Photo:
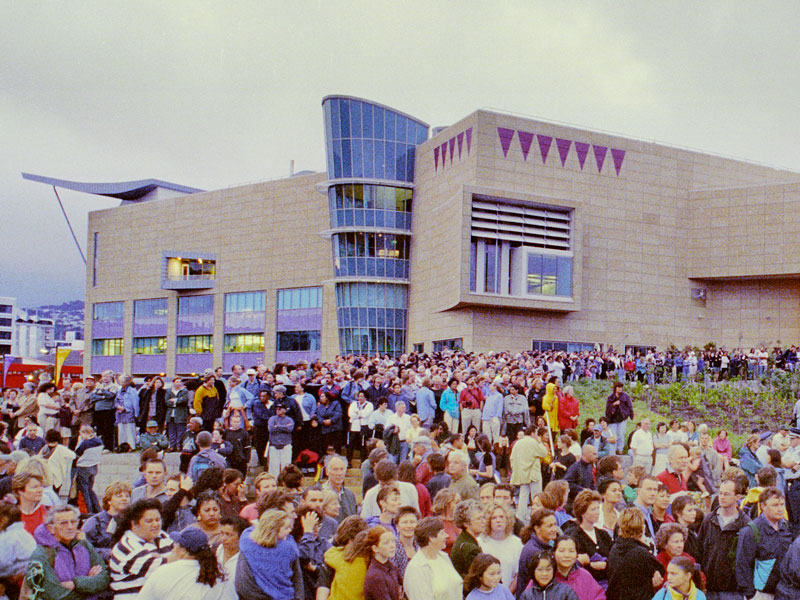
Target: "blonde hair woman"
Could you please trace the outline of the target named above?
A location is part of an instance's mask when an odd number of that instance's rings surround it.
[[[485,510],[486,520],[485,530],[478,538],[478,542],[483,552],[489,553],[500,560],[502,583],[506,585],[513,594],[516,589],[516,579],[520,555],[523,545],[519,537],[513,534],[515,515],[509,507],[491,501]]]
[[[299,556],[299,552],[293,539],[289,539],[293,526],[293,517],[283,510],[271,509],[264,512],[259,518],[255,526],[245,530],[240,537],[240,553],[235,584],[236,590],[240,597],[251,597],[252,593],[242,587],[248,578],[240,576],[242,571],[249,572],[254,583],[267,597],[278,598],[295,598],[295,589],[293,581],[293,563]]]

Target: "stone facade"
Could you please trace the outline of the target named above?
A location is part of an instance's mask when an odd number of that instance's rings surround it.
[[[480,109],[416,147],[407,350],[420,343],[429,352],[437,340],[460,339],[468,351],[530,350],[532,339],[594,343],[617,347],[698,344],[714,341],[728,347],[797,342],[800,335],[800,174],[764,166]],[[339,350],[330,239],[323,233],[330,228],[323,173],[140,203],[90,213],[86,303],[125,301],[122,369],[131,370],[132,300],[168,297],[166,372],[174,373],[177,296],[214,294],[213,366],[223,365],[224,294],[232,292],[266,290],[265,363],[274,362],[277,289],[322,285],[321,356],[331,359]],[[525,205],[562,207],[571,211],[572,295],[568,298],[512,296],[470,291],[471,214],[474,195],[497,197]],[[215,254],[217,271],[212,290],[162,290],[160,266],[164,250]],[[86,340],[92,340],[92,310],[86,310]],[[91,370],[91,354],[86,352],[86,370]]]

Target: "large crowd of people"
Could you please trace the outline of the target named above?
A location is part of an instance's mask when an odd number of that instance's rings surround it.
[[[42,600],[105,599],[432,600],[723,600],[800,599],[800,401],[790,423],[776,423],[772,431],[753,431],[736,450],[724,430],[679,419],[656,423],[637,415],[626,389],[630,381],[661,382],[762,376],[769,368],[795,369],[798,354],[790,350],[616,353],[595,351],[471,354],[449,351],[427,355],[338,357],[331,363],[234,366],[231,374],[209,370],[198,378],[133,377],[109,372],[57,386],[47,377],[2,391],[0,431],[0,598]],[[587,419],[572,383],[585,377],[612,380],[604,414]],[[94,483],[109,452],[137,452],[139,469],[108,484],[99,496]]]

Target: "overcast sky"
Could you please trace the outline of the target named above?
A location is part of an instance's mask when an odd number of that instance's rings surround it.
[[[85,270],[49,186],[21,180],[20,171],[79,181],[122,181],[154,177],[208,190],[286,176],[292,158],[296,169],[324,170],[321,98],[328,94],[349,94],[384,103],[435,125],[446,125],[483,106],[800,170],[799,45],[800,11],[796,2],[641,2],[425,1],[209,2],[174,0],[154,2],[5,0],[0,7],[0,293],[18,297],[23,306],[83,298]],[[84,250],[88,211],[119,203],[62,190],[61,195]]]

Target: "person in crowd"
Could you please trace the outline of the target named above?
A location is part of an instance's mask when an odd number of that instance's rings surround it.
[[[569,498],[574,499],[577,494],[584,489],[592,490],[596,489],[595,473],[597,458],[597,452],[594,446],[587,444],[582,448],[581,458],[568,468],[563,480],[569,484]]]
[[[90,424],[80,424],[79,441],[75,453],[77,458],[74,469],[75,481],[78,492],[81,496],[88,512],[93,514],[100,512],[101,507],[94,489],[94,482],[98,472],[98,465],[101,460],[103,446],[101,441],[95,434],[94,430]]]
[[[487,552],[498,559],[501,567],[501,582],[513,593],[516,589],[516,582],[519,560],[523,545],[519,537],[514,534],[515,517],[510,506],[493,501],[484,508],[486,525],[484,530],[477,538],[482,552]]]
[[[232,516],[238,516],[247,504],[246,487],[242,473],[235,469],[225,469],[223,473],[223,484],[219,491],[219,495],[221,512],[221,517]]]
[[[381,510],[380,515],[368,517],[365,521],[369,527],[382,526],[396,535],[394,520],[401,506],[400,499],[400,491],[396,484],[392,484],[381,488],[377,495],[377,502]]]
[[[670,446],[668,450],[668,464],[666,469],[656,475],[657,479],[666,486],[667,490],[670,495],[688,491],[687,484],[686,474],[689,458],[687,449],[682,444],[678,443]]]
[[[48,431],[59,428],[58,414],[61,408],[60,396],[56,386],[52,381],[46,381],[40,385],[37,391],[37,402],[38,408],[37,421],[44,431]]]
[[[601,480],[598,486],[598,492],[602,499],[600,514],[595,527],[602,529],[612,537],[621,511],[616,508],[623,503],[623,496],[621,483],[618,480],[610,478],[606,478]]]
[[[458,492],[448,487],[439,491],[434,499],[432,510],[434,515],[440,519],[444,527],[447,534],[446,551],[449,555],[459,531],[455,524],[454,519],[455,508],[462,500]]]
[[[510,463],[512,471],[509,483],[519,488],[519,495],[517,516],[521,521],[526,521],[528,517],[528,504],[531,496],[542,490],[542,476],[541,461],[549,456],[547,450],[541,441],[542,432],[534,425],[530,425],[525,431],[525,435],[514,444],[510,457]]]
[[[430,494],[426,486],[417,481],[416,469],[411,461],[405,460],[398,467],[398,481],[408,483],[414,485],[417,491],[417,495],[420,512],[423,517],[430,515],[432,502]]]
[[[447,542],[447,534],[441,521],[435,517],[428,517],[421,520],[415,529],[415,537],[419,550],[408,563],[403,580],[403,588],[408,600],[462,600],[462,578],[453,566],[449,558],[443,551]]]
[[[575,395],[574,389],[571,385],[565,387],[562,394],[558,402],[558,422],[560,431],[577,430],[580,413],[579,402]]]
[[[167,393],[164,387],[164,380],[160,377],[153,377],[151,387],[144,386],[140,389],[139,402],[139,408],[137,422],[140,433],[143,433],[148,426],[148,422],[155,421],[156,432],[162,432],[164,429],[166,414],[166,397]]]
[[[326,566],[331,570],[332,582],[326,587],[331,591],[325,600],[358,600],[364,597],[364,584],[368,566],[369,550],[367,546],[368,526],[362,518],[354,516],[346,518],[339,526],[333,540],[333,546],[327,550],[324,557]]]
[[[521,552],[519,562],[516,589],[515,594],[518,599],[531,580],[532,576],[529,565],[534,554],[543,550],[551,551],[553,543],[559,532],[554,512],[548,509],[541,509],[531,513],[529,525],[521,532],[521,540],[524,545]]]
[[[209,432],[213,431],[213,424],[217,419],[221,417],[224,404],[220,397],[219,392],[215,384],[216,378],[211,370],[208,369],[204,372],[202,384],[195,390],[193,400],[193,407],[195,412],[203,421],[202,429]]]
[[[469,571],[464,579],[464,593],[467,600],[513,600],[513,594],[501,580],[501,567],[500,560],[488,553],[480,553],[471,564]]]
[[[721,429],[714,440],[713,445],[713,449],[719,456],[722,462],[722,467],[723,471],[727,469],[730,464],[732,457],[732,450],[727,430]]]
[[[736,483],[731,479],[721,482],[718,495],[719,508],[704,517],[698,536],[700,545],[699,551],[701,567],[707,578],[707,592],[712,599],[727,600],[742,597],[737,591],[735,568],[735,554],[733,550],[736,546],[738,533],[751,520],[738,507],[738,496]]]
[[[700,555],[700,547],[698,537],[694,529],[699,527],[697,522],[698,510],[693,498],[688,494],[681,494],[674,499],[670,508],[671,515],[675,522],[681,525],[685,528],[685,551],[695,559],[699,561]]]
[[[597,525],[600,518],[602,499],[600,493],[590,490],[583,490],[576,497],[573,504],[574,519],[567,522],[562,526],[563,532],[575,540],[578,561],[581,567],[585,568],[596,581],[606,581],[607,560],[612,546],[612,537],[607,531]]]
[[[43,488],[43,482],[41,476],[28,472],[16,472],[12,479],[11,488],[21,512],[21,519],[26,531],[33,535],[38,526],[44,523],[48,508],[42,504]]]
[[[650,551],[647,545],[641,541],[645,533],[645,519],[642,511],[637,508],[627,508],[620,516],[618,524],[618,536],[615,540],[609,553],[607,570],[609,584],[606,593],[608,600],[650,600],[655,590],[663,585],[663,568]]]
[[[46,445],[40,452],[40,457],[47,461],[47,467],[51,483],[56,494],[58,494],[61,500],[65,500],[70,491],[72,480],[72,465],[77,455],[66,446],[62,444],[62,436],[60,431],[56,429],[52,429],[47,432],[45,437]]]
[[[113,371],[107,370],[102,372],[101,378],[90,398],[93,408],[93,414],[94,424],[102,440],[105,451],[110,452],[115,449],[115,425],[116,413],[115,400],[119,387],[113,380]]]
[[[757,456],[757,452],[761,444],[760,438],[758,434],[750,434],[740,450],[739,459],[739,466],[748,476],[750,480],[750,487],[755,487],[757,484],[756,475],[759,469],[764,466]]]
[[[60,505],[50,508],[44,523],[36,528],[34,535],[37,546],[31,555],[25,577],[25,583],[35,596],[44,600],[76,600],[93,597],[104,591],[109,586],[109,573],[106,564],[91,544],[78,536],[80,530],[78,526],[80,513],[76,507],[69,505]]]
[[[650,513],[650,517],[653,525],[654,531],[657,532],[660,526],[665,523],[674,522],[673,518],[669,511],[671,503],[670,500],[671,496],[666,485],[659,482],[655,499]]]
[[[545,488],[544,492],[540,497],[540,502],[543,507],[553,511],[556,518],[557,524],[560,527],[572,518],[567,512],[565,508],[569,498],[570,489],[568,483],[562,480],[550,481]]]
[[[321,444],[322,448],[326,448],[331,445],[337,448],[341,447],[341,440],[343,429],[343,419],[342,406],[339,401],[331,402],[329,397],[325,392],[319,391],[319,400],[315,411],[320,424]]]
[[[189,529],[173,534],[174,545],[167,564],[163,565],[148,577],[138,596],[140,600],[162,600],[166,598],[181,600],[223,600],[225,590],[224,582],[225,575],[205,534],[198,529]]]
[[[44,437],[39,435],[39,429],[36,423],[30,420],[25,426],[25,434],[19,441],[17,447],[18,449],[26,452],[31,456],[38,454],[46,444]]]
[[[329,491],[335,494],[339,503],[339,514],[337,518],[340,524],[347,517],[357,514],[357,503],[354,493],[344,485],[347,467],[347,461],[342,457],[335,454],[330,460],[325,468],[325,472],[327,476],[327,480],[323,485],[323,491]]]
[[[501,421],[503,417],[505,401],[502,388],[499,382],[492,382],[489,387],[489,393],[485,397],[485,401],[481,413],[481,427],[482,434],[488,438],[490,444],[499,439],[501,430]],[[527,406],[524,396],[521,397],[521,406],[526,408]],[[514,396],[512,402],[516,402],[516,396]],[[516,388],[513,393],[516,394]]]
[[[299,590],[302,597],[302,580],[298,582],[295,577],[294,565],[300,556],[297,545],[291,535],[293,524],[293,516],[280,509],[270,509],[262,513],[255,526],[247,529],[242,533],[239,546],[240,550],[235,579],[235,586],[240,598],[268,598],[274,600],[294,600]]]
[[[369,431],[368,422],[374,406],[368,401],[366,392],[360,390],[356,395],[356,400],[349,405],[348,410],[348,417],[350,424],[349,430],[348,455],[348,462],[352,462],[355,451],[359,451],[359,456],[363,461],[366,437]]]
[[[402,506],[409,505],[419,510],[419,505],[417,489],[413,484],[397,480],[397,465],[390,459],[386,458],[379,461],[375,466],[375,474],[378,484],[368,490],[364,496],[361,512],[361,517],[365,519],[370,517],[379,515],[381,511],[377,503],[377,495],[381,488],[391,485],[396,483],[400,493]]]
[[[653,600],[673,600],[676,598],[682,599],[705,600],[706,597],[703,591],[697,588],[693,580],[697,575],[696,566],[693,560],[684,556],[680,556],[672,559],[667,566],[666,571],[666,576],[667,580],[665,586],[653,596]]]
[[[480,551],[480,546],[477,539],[485,529],[486,519],[480,503],[476,500],[464,500],[455,507],[454,520],[456,527],[461,530],[452,547],[450,554],[453,565],[462,577],[466,575],[471,563]]]
[[[369,564],[365,578],[363,591],[365,600],[400,600],[400,594],[402,583],[398,569],[392,561],[396,548],[396,542],[394,533],[383,526],[376,526],[371,528],[367,534],[365,542],[369,552]]]
[[[136,448],[136,421],[139,409],[139,398],[133,383],[133,379],[130,375],[124,374],[120,376],[120,387],[115,396],[114,405],[116,412],[115,422],[117,427],[117,437],[118,443],[117,450],[121,452],[129,452]]]
[[[165,483],[166,475],[166,463],[161,459],[156,458],[148,460],[144,467],[144,472],[145,484],[134,488],[131,495],[131,502],[135,502],[141,499],[156,499],[163,504],[167,499]]]
[[[685,551],[685,546],[688,535],[687,530],[684,526],[674,522],[665,524],[660,528],[656,536],[656,545],[657,553],[656,558],[661,564],[666,573],[667,566],[673,558],[682,556],[687,558],[693,562],[697,562],[695,558]]]
[[[104,560],[108,563],[114,542],[113,536],[121,521],[123,513],[128,509],[131,503],[131,487],[127,482],[119,481],[114,481],[106,487],[102,500],[102,511],[92,516],[84,523],[82,530],[88,540]]]
[[[775,600],[792,600],[796,598],[800,598],[800,535],[792,543],[781,561],[779,566],[780,572],[780,578],[776,587]]]
[[[627,421],[633,418],[633,407],[632,402],[628,394],[623,391],[625,384],[621,381],[616,381],[613,386],[613,391],[606,401],[606,405],[605,416],[608,421],[608,427],[615,440],[617,454],[622,454],[624,447]]]
[[[407,565],[419,549],[415,539],[414,532],[419,521],[419,513],[411,507],[406,506],[400,508],[395,518],[395,528],[397,532],[395,553],[390,560],[393,562],[397,569],[401,581],[404,576]]]
[[[238,596],[235,589],[235,578],[239,556],[240,539],[242,534],[250,525],[248,521],[240,517],[225,517],[221,519],[221,543],[217,546],[216,559],[221,568],[223,579],[222,584],[224,588],[221,598],[225,600],[236,600]]]
[[[22,514],[18,506],[4,502],[0,502],[0,549],[0,587],[5,587],[8,598],[13,598],[18,596],[29,560],[37,545],[32,535],[26,531],[21,520]]]
[[[542,550],[531,556],[527,568],[531,574],[531,585],[516,597],[520,600],[579,600],[574,590],[568,584],[556,580],[555,575],[557,567],[554,555],[550,551]]]
[[[296,425],[295,420],[287,415],[287,405],[283,402],[275,402],[275,415],[269,418],[268,422],[269,440],[269,450],[268,454],[269,472],[276,476],[287,466],[291,464],[292,456],[292,445],[293,435]]]
[[[324,518],[323,514],[313,506],[304,504],[299,508],[291,534],[298,546],[300,564],[303,581],[303,587],[304,595],[307,600],[314,600],[321,570],[324,566],[324,554],[330,548],[331,540],[321,534],[321,524]]]
[[[586,569],[582,568],[578,562],[578,551],[574,538],[562,534],[554,542],[553,553],[556,564],[556,571],[555,575],[556,581],[566,583],[577,595],[579,600],[605,600],[605,591]]]
[[[169,447],[169,442],[166,435],[159,432],[159,423],[155,420],[148,420],[144,427],[144,432],[139,434],[137,448],[143,450],[153,448],[159,451],[166,451]]]
[[[204,471],[215,467],[223,469],[227,467],[227,461],[217,452],[212,447],[213,435],[206,431],[200,431],[196,436],[195,441],[197,452],[191,459],[188,464],[188,473],[193,480],[197,482]],[[277,477],[277,473],[272,474]]]
[[[172,382],[172,388],[165,394],[164,407],[164,417],[169,446],[168,451],[179,451],[181,440],[186,429],[189,412],[189,395],[181,377],[173,377]]]
[[[785,498],[783,493],[775,488],[768,488],[762,492],[759,502],[762,514],[739,531],[736,553],[736,578],[740,591],[749,598],[753,597],[757,592],[768,595],[774,595],[780,575],[780,564],[792,541],[792,534],[789,526],[784,518],[785,510]]]
[[[215,490],[205,490],[197,495],[194,506],[192,508],[192,513],[198,521],[186,528],[198,528],[202,530],[208,538],[214,549],[221,541],[221,529],[220,520],[222,516],[222,502],[219,493]]]
[[[143,499],[131,505],[121,517],[114,534],[114,545],[110,554],[109,567],[111,581],[110,586],[116,600],[135,600],[149,575],[155,572],[161,565],[166,563],[173,546],[172,540],[161,528],[162,524],[159,501],[154,499]]]
[[[646,473],[651,473],[654,465],[655,440],[650,430],[651,423],[649,418],[643,418],[638,427],[631,438],[630,445],[630,450],[633,456],[633,464],[643,467]]]
[[[444,423],[447,427],[447,430],[452,433],[458,433],[460,421],[459,396],[459,378],[453,377],[447,382],[447,389],[442,392],[439,403],[439,407],[443,414]]]

